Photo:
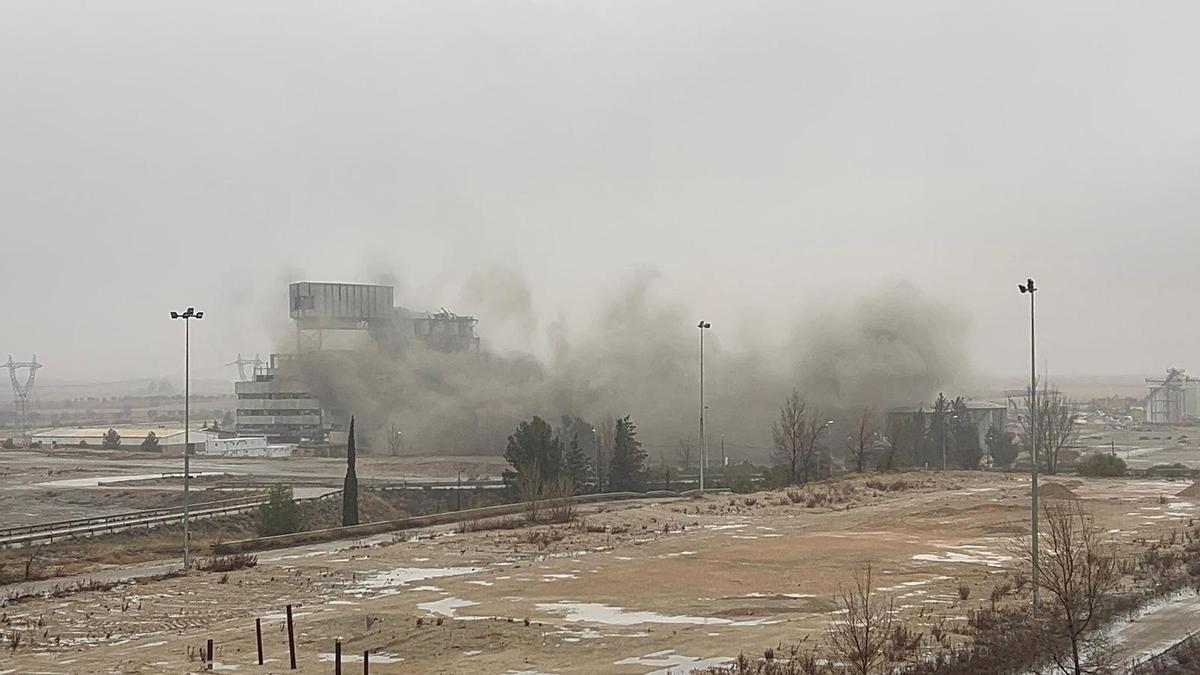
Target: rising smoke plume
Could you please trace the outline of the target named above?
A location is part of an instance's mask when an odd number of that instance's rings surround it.
[[[465,293],[481,317],[482,352],[446,354],[417,347],[393,356],[368,343],[353,350],[313,354],[296,374],[327,406],[353,412],[360,423],[359,437],[375,453],[385,450],[390,429],[402,430],[406,453],[453,454],[499,453],[518,422],[537,414],[555,422],[562,415],[575,415],[596,423],[608,416],[632,415],[651,454],[670,453],[678,439],[695,438],[698,413],[696,327],[683,304],[660,296],[654,273],[639,272],[593,313],[592,323],[572,330],[561,322],[539,320],[533,309],[533,295],[518,273],[497,268],[467,279]],[[926,401],[961,377],[967,368],[965,313],[922,297],[916,289],[903,284],[862,298],[797,314],[791,335],[781,342],[739,351],[723,347],[718,332],[710,335],[706,369],[709,438],[725,437],[732,456],[749,454],[760,458],[770,444],[770,426],[784,397],[795,387],[811,402],[836,417],[868,404],[881,407]],[[551,343],[550,355],[541,359],[512,350],[514,343],[532,339],[540,329]],[[488,338],[493,327],[511,349],[501,353]]]

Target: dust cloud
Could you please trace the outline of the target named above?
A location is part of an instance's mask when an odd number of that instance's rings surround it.
[[[609,416],[632,414],[652,459],[670,457],[678,440],[696,437],[699,400],[696,321],[684,304],[660,293],[657,273],[638,271],[578,324],[542,319],[534,310],[534,293],[515,270],[494,267],[466,278],[462,296],[473,304],[463,309],[480,315],[480,353],[443,353],[418,347],[392,355],[371,344],[307,356],[289,376],[300,378],[329,408],[354,413],[361,427],[360,436],[372,452],[385,452],[393,429],[403,433],[404,454],[486,454],[502,452],[507,436],[519,421],[537,414],[555,422],[562,415],[578,416],[596,423]],[[782,400],[793,387],[832,416],[847,416],[860,405],[889,406],[927,401],[941,388],[961,378],[968,368],[966,312],[923,297],[914,287],[902,283],[863,297],[797,311],[785,339],[738,349],[727,347],[716,330],[707,335],[705,370],[709,439],[725,438],[730,456],[762,457],[770,448],[770,427]],[[541,338],[549,345],[546,356],[537,357],[516,348]]]

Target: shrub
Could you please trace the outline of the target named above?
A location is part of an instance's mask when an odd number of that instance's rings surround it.
[[[301,529],[301,519],[298,505],[294,501],[292,487],[278,484],[269,489],[268,502],[259,508],[258,515],[257,531],[260,536],[271,536],[294,533]]]
[[[157,436],[154,431],[150,431],[140,445],[140,449],[144,451],[159,451],[159,441]]]
[[[786,465],[776,465],[768,467],[763,471],[762,486],[766,489],[779,489],[784,488],[791,484],[789,469]]]
[[[118,449],[121,445],[121,436],[115,429],[111,428],[102,436],[102,446],[106,449]]]
[[[755,490],[754,481],[756,470],[748,461],[743,463],[729,466],[725,468],[723,476],[728,488],[735,493],[744,494],[752,492]]]
[[[547,529],[543,529],[529,530],[518,538],[524,543],[536,545],[539,550],[544,550],[553,544],[564,539],[568,535],[560,529],[551,527]]]
[[[569,522],[575,518],[574,481],[569,477],[562,477],[556,480],[548,482],[543,488],[542,497],[551,501],[547,509],[548,518],[550,522],[561,523]]]
[[[1092,477],[1117,477],[1127,475],[1127,466],[1124,460],[1114,455],[1106,453],[1097,453],[1089,456],[1077,465],[1077,470],[1080,475]]]

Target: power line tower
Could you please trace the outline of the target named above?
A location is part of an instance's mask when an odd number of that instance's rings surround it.
[[[239,352],[236,360],[225,365],[230,366],[237,365],[239,372],[240,380],[244,382],[253,379],[254,368],[255,369],[261,366],[265,363],[257,353],[253,359],[244,359]],[[252,366],[250,372],[250,376],[247,376],[246,366]]]
[[[14,395],[18,427],[25,447],[29,447],[30,441],[29,427],[30,401],[34,385],[37,370],[43,366],[36,361],[36,355],[28,362],[15,362],[10,354],[7,363],[3,365],[8,368]],[[27,369],[27,374],[23,385],[19,379],[18,371],[22,369]]]

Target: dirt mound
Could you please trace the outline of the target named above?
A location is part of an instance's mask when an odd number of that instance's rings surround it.
[[[1200,482],[1194,483],[1177,494],[1180,497],[1200,497]]]
[[[1079,499],[1079,497],[1067,487],[1059,483],[1046,483],[1039,486],[1038,493],[1039,497],[1049,499]]]

